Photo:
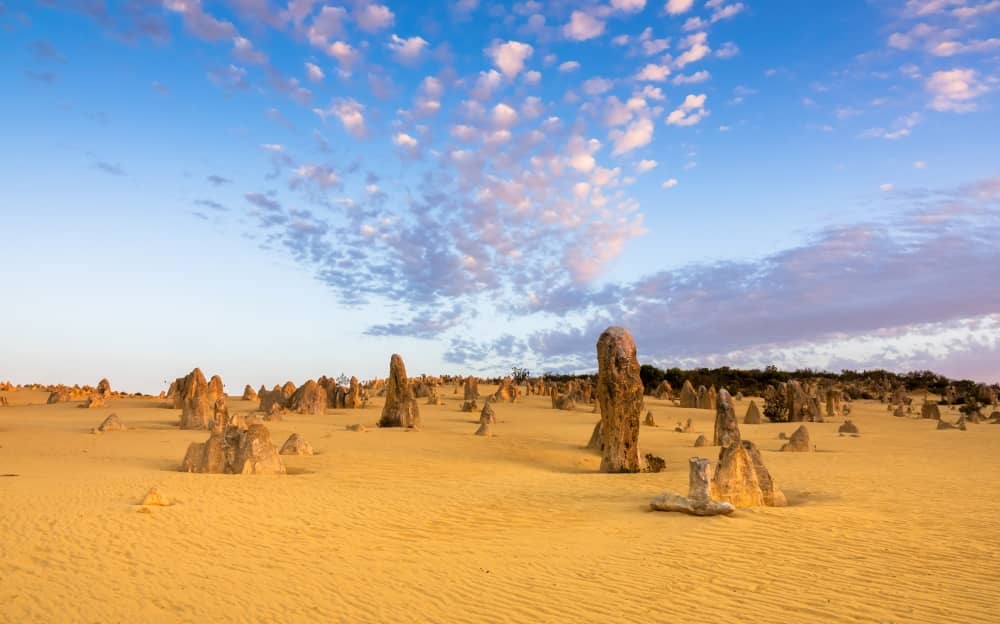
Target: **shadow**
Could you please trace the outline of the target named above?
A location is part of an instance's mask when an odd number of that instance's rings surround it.
[[[787,501],[789,507],[805,506],[813,504],[821,504],[841,500],[841,497],[833,495],[827,492],[820,492],[809,490],[794,490],[782,489]]]

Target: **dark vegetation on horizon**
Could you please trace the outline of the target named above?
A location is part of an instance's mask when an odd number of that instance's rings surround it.
[[[740,392],[748,396],[762,396],[768,385],[776,386],[784,381],[826,379],[844,384],[851,399],[873,399],[879,397],[866,395],[857,388],[886,382],[893,387],[903,386],[907,392],[927,392],[941,396],[949,385],[954,386],[959,396],[974,394],[979,384],[971,380],[953,380],[930,371],[915,371],[902,374],[880,369],[860,371],[844,370],[838,373],[808,369],[800,369],[793,371],[781,371],[774,366],[769,366],[763,369],[739,369],[727,367],[684,370],[679,368],[661,369],[652,365],[641,365],[640,374],[646,394],[650,393],[664,380],[668,381],[675,391],[679,391],[686,379],[696,388],[701,385],[708,387],[725,388],[734,394]],[[549,381],[564,381],[589,377],[593,375],[566,375],[546,373],[542,376]],[[994,388],[1000,389],[1000,385],[994,384]]]

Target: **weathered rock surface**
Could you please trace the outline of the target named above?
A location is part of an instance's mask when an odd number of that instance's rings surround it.
[[[285,474],[286,470],[283,462],[271,441],[269,430],[263,424],[252,424],[245,430],[234,427],[216,428],[205,443],[192,443],[189,447],[182,463],[181,470],[186,472],[226,474]]]
[[[287,408],[292,411],[302,414],[315,415],[324,415],[328,401],[328,396],[325,388],[315,381],[310,379],[295,391],[288,400],[287,404]]]
[[[651,509],[657,511],[680,512],[700,516],[709,516],[734,513],[735,508],[731,503],[713,500],[711,496],[711,466],[708,459],[693,457],[689,459],[689,492],[687,497],[669,493],[658,496],[650,504]]]
[[[810,441],[809,433],[804,424],[796,429],[788,439],[787,443],[780,448],[781,452],[807,452],[813,450]]]
[[[244,391],[241,398],[244,400],[253,401],[258,401],[259,399],[258,394],[249,384],[245,386]]]
[[[638,446],[640,416],[643,404],[643,387],[639,373],[636,347],[633,338],[623,327],[610,327],[602,333],[597,343],[598,372],[596,392],[601,414],[603,447],[600,472],[639,472],[644,468]]]
[[[744,420],[744,424],[762,424],[762,415],[758,406],[754,400],[750,400]]]
[[[279,452],[282,455],[293,455],[310,456],[314,454],[313,448],[299,433],[292,433],[282,446]]]
[[[713,441],[713,445],[727,447],[741,439],[738,424],[733,405],[732,399],[727,390],[723,389],[718,392],[718,396],[716,402],[716,418],[714,426]]]
[[[173,504],[172,502],[158,487],[154,486],[147,492],[140,503],[143,506],[169,506]]]
[[[385,402],[379,423],[379,427],[402,427],[410,429],[419,429],[421,425],[419,410],[411,385],[406,373],[405,365],[400,355],[392,354],[390,361],[389,375],[386,385]]]
[[[860,433],[859,429],[855,423],[854,424],[852,420],[848,419],[838,427],[838,432],[842,434],[846,434],[859,435]]]
[[[691,380],[685,380],[680,393],[680,407],[685,408],[698,408],[698,395],[690,381]]]
[[[705,435],[702,434],[697,437],[694,443],[694,447],[703,447],[708,446],[708,440]]]
[[[758,449],[751,441],[741,440],[721,449],[718,463],[712,483],[712,492],[716,499],[732,503],[735,507],[782,506],[786,504],[786,498],[776,486],[770,474],[764,465]]]
[[[102,433],[116,431],[124,431],[126,428],[121,422],[116,413],[113,413],[106,417],[98,427],[93,430],[96,433]]]

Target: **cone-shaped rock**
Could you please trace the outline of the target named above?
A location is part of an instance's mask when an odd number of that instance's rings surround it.
[[[714,427],[713,442],[713,446],[718,446],[727,447],[736,442],[740,441],[740,432],[734,410],[732,399],[727,390],[723,389],[718,392],[718,396],[716,402],[716,418]]]
[[[258,394],[248,383],[245,387],[242,397],[243,400],[256,401],[258,400]]]
[[[921,418],[928,419],[940,420],[941,418],[940,412],[938,404],[930,402],[924,402],[921,408]]]
[[[694,447],[703,447],[708,446],[708,441],[706,437],[702,434],[697,437],[694,443]]]
[[[490,403],[490,399],[487,399],[480,416],[480,423],[479,427],[475,433],[478,436],[483,436],[492,437],[493,433],[493,427],[496,423],[495,413]]]
[[[744,420],[744,424],[762,424],[762,415],[755,401],[751,399]]]
[[[638,438],[643,400],[643,386],[640,378],[636,347],[633,338],[623,327],[609,327],[600,337],[597,343],[598,375],[596,392],[601,414],[603,451],[600,472],[639,472],[643,469],[642,458],[638,446]]]
[[[680,395],[680,407],[685,408],[698,408],[698,395],[690,381],[691,380],[685,380]]]
[[[117,414],[112,413],[93,431],[100,433],[115,431],[124,431],[126,428],[121,422]]]
[[[111,388],[109,380],[103,377],[97,385],[96,391],[99,395],[103,396],[107,396],[111,394]]]
[[[804,425],[800,425],[789,438],[788,441],[780,450],[784,452],[807,452],[812,450],[808,431]]]
[[[602,422],[600,419],[595,425],[592,431],[592,434],[586,446],[587,449],[594,450],[601,452],[603,443],[602,432]]]
[[[400,355],[392,354],[390,362],[389,377],[386,384],[385,402],[379,423],[379,427],[402,427],[420,429],[420,418],[418,405],[409,380],[406,373],[405,365]]]
[[[279,452],[282,455],[305,455],[310,456],[315,453],[312,447],[299,433],[292,433],[282,446]]]
[[[326,390],[314,380],[310,379],[293,393],[288,402],[288,408],[301,414],[320,415],[324,415],[326,408],[328,399]]]
[[[178,382],[177,393],[182,411],[180,425],[181,429],[207,429],[211,427],[212,422],[214,398],[211,398],[208,383],[200,369],[196,368]]]

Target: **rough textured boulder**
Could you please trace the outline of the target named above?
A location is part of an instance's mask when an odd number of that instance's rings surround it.
[[[756,445],[752,442],[748,440],[742,440],[741,444],[744,450],[749,457],[754,468],[758,483],[761,489],[762,497],[765,506],[782,507],[787,505],[787,500],[784,494],[776,485],[770,473],[764,465],[760,452]]]
[[[663,458],[647,453],[643,455],[645,462],[645,469],[649,472],[658,473],[665,469],[666,463]]]
[[[963,416],[958,419],[954,425],[943,420],[939,420],[936,427],[939,430],[944,430],[955,429],[964,431],[966,430],[965,417]]]
[[[674,431],[680,433],[687,433],[692,432],[693,428],[693,420],[689,417],[683,425],[679,420],[675,427]]]
[[[179,401],[182,412],[179,426],[183,429],[207,429],[211,427],[212,423],[214,404],[218,397],[212,398],[208,383],[200,369],[195,368],[191,373],[179,381],[175,401]]]
[[[51,392],[47,400],[47,404],[54,404],[58,403],[67,402],[71,400],[69,391],[66,389],[61,389]]]
[[[691,380],[685,380],[680,395],[680,407],[685,408],[698,408],[698,395],[690,381]]]
[[[703,447],[708,446],[708,439],[702,434],[697,437],[694,443],[694,447]]]
[[[693,457],[689,459],[689,492],[687,497],[669,493],[658,496],[650,504],[650,508],[655,511],[670,511],[681,512],[699,516],[709,516],[732,513],[736,509],[731,503],[713,500],[711,496],[711,466],[708,459]]]
[[[593,429],[591,437],[586,446],[587,449],[594,450],[601,452],[603,441],[601,430],[602,432],[602,421],[598,420]]]
[[[406,373],[405,365],[400,355],[392,354],[390,361],[389,376],[386,385],[385,402],[379,423],[379,427],[403,427],[411,429],[419,429],[421,425],[419,410],[411,385]]]
[[[762,415],[755,401],[751,400],[747,409],[744,420],[744,424],[762,424]]]
[[[727,447],[741,439],[738,424],[733,405],[732,399],[727,390],[723,389],[718,392],[716,404],[716,418],[714,427],[713,442],[713,446],[718,446]]]
[[[145,506],[168,506],[172,505],[172,501],[165,495],[162,492],[159,488],[154,486],[146,493],[141,502],[140,505]]]
[[[287,405],[289,410],[302,414],[317,415],[324,415],[327,406],[328,398],[326,390],[314,380],[309,380],[296,390],[289,399]]]
[[[600,472],[639,472],[644,468],[638,446],[640,416],[643,404],[643,387],[639,372],[636,347],[633,338],[623,327],[610,327],[602,333],[597,343],[598,372],[596,392],[601,414],[603,447]]]
[[[463,412],[474,412],[479,409],[477,399],[479,398],[478,383],[478,379],[471,376],[464,379],[463,390],[463,403],[461,408]]]
[[[491,405],[491,402],[488,398],[480,415],[479,428],[476,430],[475,435],[480,436],[493,437],[493,427],[496,423],[496,418],[495,413]]]
[[[500,383],[496,392],[492,396],[494,400],[501,402],[511,402],[515,400],[516,392],[513,387],[513,382],[511,376],[506,376]]]
[[[905,410],[903,406],[901,405],[897,405],[893,411],[893,415],[896,417],[905,417]]]
[[[364,407],[364,402],[362,398],[361,387],[359,381],[356,376],[352,376],[349,381],[348,389],[345,400],[345,407],[351,409],[358,409]]]
[[[643,425],[648,426],[655,427],[657,426],[654,419],[653,415],[651,411],[647,411],[647,413]]]
[[[102,433],[116,431],[124,431],[126,428],[121,422],[116,413],[112,413],[102,421],[102,422],[98,427],[93,430],[96,433]]]
[[[846,434],[859,435],[860,432],[856,424],[854,424],[851,419],[846,419],[843,424],[838,427],[838,432],[842,434]]]
[[[315,453],[312,447],[299,433],[292,433],[282,446],[279,452],[282,455],[301,455],[310,456]]]
[[[100,408],[106,406],[106,402],[104,396],[99,394],[95,394],[88,397],[79,407],[84,408]]]
[[[244,400],[253,401],[259,401],[258,393],[248,384],[245,388],[241,398]]]
[[[97,385],[96,390],[97,394],[103,397],[109,396],[112,392],[110,383],[107,378],[103,378]]]
[[[792,434],[788,439],[787,443],[780,448],[781,452],[805,452],[812,451],[809,434],[805,426],[801,424]]]
[[[552,407],[559,410],[575,410],[576,406],[575,402],[570,394],[560,394],[557,389],[553,387],[551,391],[551,397]]]
[[[224,385],[219,375],[213,375],[208,383],[208,389],[210,400],[214,403],[218,398],[225,398]]]
[[[921,417],[924,419],[932,419],[940,421],[941,417],[940,410],[938,404],[930,402],[923,402],[921,409]]]
[[[355,432],[365,432],[368,430],[361,424],[354,424],[348,425],[344,428],[348,431]]]
[[[263,424],[252,424],[246,430],[235,427],[214,427],[209,439],[203,443],[191,443],[182,463],[181,470],[186,472],[226,474],[285,474],[286,470],[283,461],[271,441],[269,431]]]
[[[670,383],[666,380],[662,380],[652,392],[652,396],[658,399],[669,399],[673,396],[673,391]]]

